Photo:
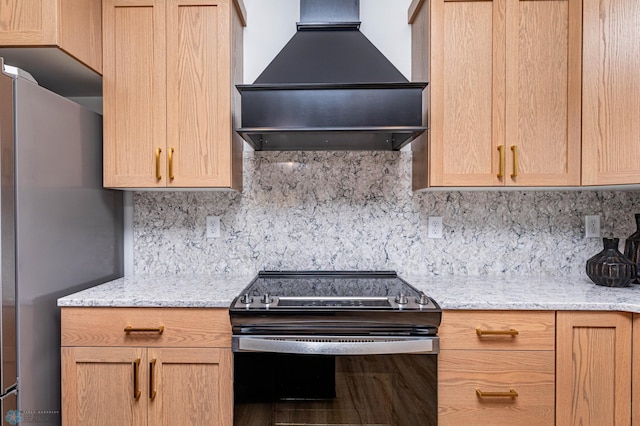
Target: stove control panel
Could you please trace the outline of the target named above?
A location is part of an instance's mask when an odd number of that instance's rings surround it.
[[[401,293],[394,297],[278,297],[266,293],[262,295],[253,295],[246,293],[236,299],[232,307],[239,309],[251,310],[270,309],[292,310],[321,309],[347,309],[396,310],[400,311],[405,310],[419,311],[437,309],[432,300],[426,294],[422,293],[418,296],[411,296]]]

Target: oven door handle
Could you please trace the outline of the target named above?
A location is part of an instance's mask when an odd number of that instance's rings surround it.
[[[374,337],[354,338],[330,336],[233,336],[233,352],[252,352],[329,355],[367,355],[390,354],[437,354],[439,350],[439,337],[407,337],[398,338],[392,337],[380,338]]]

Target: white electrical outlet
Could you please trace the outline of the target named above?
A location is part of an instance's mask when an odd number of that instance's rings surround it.
[[[442,238],[442,230],[443,226],[442,221],[442,217],[428,217],[428,238],[438,239]]]
[[[206,238],[220,238],[220,216],[207,216],[206,221]]]
[[[600,237],[600,215],[586,215],[585,218],[585,238],[595,238]]]

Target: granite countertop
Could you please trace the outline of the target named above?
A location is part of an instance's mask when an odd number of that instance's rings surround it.
[[[435,299],[443,309],[546,310],[608,310],[640,313],[640,285],[632,285],[626,288],[612,288],[596,286],[586,277],[499,277],[453,276],[440,277],[407,275],[401,277],[418,289],[423,291]],[[67,307],[228,307],[233,299],[252,281],[253,275],[225,275],[164,275],[160,276],[138,275],[119,279],[58,299],[58,306]]]

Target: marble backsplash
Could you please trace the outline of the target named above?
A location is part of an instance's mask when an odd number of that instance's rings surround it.
[[[640,193],[631,191],[489,191],[411,192],[411,152],[244,152],[244,192],[134,192],[134,274],[185,273],[218,273],[253,274],[262,269],[275,270],[396,270],[402,274],[451,275],[533,275],[574,276],[584,274],[584,261],[602,249],[600,239],[584,239],[584,215],[601,214],[602,235],[620,237],[622,246],[625,237],[635,231],[634,213],[640,213]],[[428,216],[443,216],[443,239],[427,239]],[[206,238],[205,227],[208,214],[221,217],[221,238]]]

